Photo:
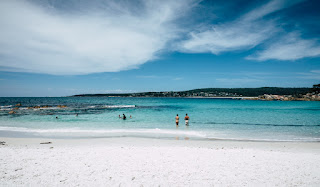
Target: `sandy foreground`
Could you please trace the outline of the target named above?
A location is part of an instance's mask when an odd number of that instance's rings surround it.
[[[80,139],[67,139],[0,138],[0,141],[6,141],[5,145],[0,145],[0,186],[87,186],[91,185],[102,186],[215,186],[320,186],[320,143],[269,142],[222,141],[168,140],[133,138]],[[52,144],[39,144],[48,141]]]

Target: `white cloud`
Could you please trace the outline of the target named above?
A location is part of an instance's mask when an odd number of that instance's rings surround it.
[[[263,85],[266,82],[262,79],[258,79],[246,77],[240,77],[238,78],[219,78],[215,79],[216,84],[218,85],[222,85],[222,87],[238,88],[241,87],[255,87]]]
[[[296,60],[307,57],[312,57],[319,56],[320,54],[320,45],[316,42],[318,41],[310,39],[308,40],[303,39],[296,33],[291,33],[287,35],[286,35],[276,42],[273,42],[262,51],[257,53],[257,54],[247,57],[247,59],[258,60],[260,61],[272,59],[281,60]]]
[[[224,78],[220,78],[215,80],[222,83],[232,83],[234,84],[245,83],[259,82],[263,81],[259,79],[243,78],[232,78],[228,79]]]
[[[227,51],[250,49],[267,40],[280,30],[274,20],[265,20],[264,17],[274,12],[292,5],[303,0],[290,1],[286,0],[273,0],[268,3],[249,12],[238,19],[224,24],[211,25],[209,29],[190,32],[190,28],[181,28],[177,20],[187,15],[190,9],[197,4],[198,0],[173,1],[169,0],[159,1],[137,0],[139,2],[110,0],[83,1],[69,0],[66,6],[72,10],[58,8],[50,5],[49,1],[40,1],[35,2],[24,0],[1,0],[0,5],[0,71],[41,73],[59,75],[76,75],[103,72],[114,72],[137,68],[142,64],[160,57],[161,53],[166,50],[172,50],[172,46],[185,34],[189,32],[191,38],[179,44],[178,50],[183,52],[196,53],[210,52],[216,54]],[[319,55],[319,48],[314,40],[303,40],[296,36],[296,40],[289,41],[271,45],[259,53],[247,58],[259,60],[273,59],[288,60]]]
[[[70,88],[66,89],[65,88],[66,95],[70,95],[87,94],[98,94],[115,93],[131,93],[138,92],[135,90],[131,90],[115,89],[111,89],[113,90],[107,89],[89,89],[91,88],[86,89]]]
[[[177,78],[172,79],[176,81],[183,80],[183,78],[181,77],[175,77]]]
[[[168,79],[178,81],[184,79],[181,77],[176,77],[161,75],[163,76],[155,75],[138,75],[140,76],[136,76],[136,78],[147,79]]]
[[[306,72],[301,73],[297,73],[299,76],[296,78],[303,79],[307,79],[316,80],[320,80],[320,70],[311,70],[310,72],[304,73]]]
[[[139,78],[148,79],[162,78],[162,77],[154,75],[140,75],[135,77]]]
[[[209,52],[214,54],[218,54],[222,52],[238,50],[247,50],[256,46],[260,44],[267,39],[271,37],[280,30],[273,19],[268,21],[262,18],[276,11],[280,10],[289,6],[296,3],[300,2],[301,0],[294,1],[278,0],[273,0],[268,3],[249,12],[238,19],[231,22],[220,24],[214,25],[210,28],[206,30],[198,32],[191,32],[189,40],[182,42],[180,46],[180,50],[184,52],[195,53],[204,53]]]
[[[5,0],[0,1],[0,54],[1,58],[0,63],[0,70],[9,71],[41,73],[62,75],[85,74],[100,72],[113,72],[136,68],[140,65],[156,58],[169,42],[177,37],[180,30],[173,22],[178,18],[184,15],[191,5],[191,1],[141,1],[141,7],[137,8],[138,11],[131,6],[119,1],[108,1],[104,2],[103,6],[98,4],[94,7],[105,7],[103,8],[96,8],[89,12],[85,6],[83,10],[73,11],[63,11],[55,9],[44,3],[42,5],[31,3],[27,1]]]
[[[258,27],[259,23],[255,24],[246,24],[230,23],[232,24],[219,25],[209,30],[202,32],[198,33],[192,32],[190,35],[191,39],[186,41],[182,43],[181,51],[185,52],[194,53],[202,53],[209,52],[214,54],[218,54],[222,52],[229,51],[239,50],[245,48],[251,48],[255,46],[267,38],[269,34],[272,34],[273,27],[269,22],[269,27],[264,28]],[[255,32],[249,32],[253,30]]]

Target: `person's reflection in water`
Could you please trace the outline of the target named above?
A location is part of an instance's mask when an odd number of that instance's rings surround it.
[[[189,125],[187,125],[185,126],[186,130],[190,129],[189,128]],[[187,140],[191,139],[188,137],[183,138],[186,140]],[[185,123],[187,124],[187,122]],[[189,119],[189,118],[188,117],[188,119]]]

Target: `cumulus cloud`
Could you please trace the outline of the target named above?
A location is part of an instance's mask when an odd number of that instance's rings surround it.
[[[133,6],[126,1],[93,1],[97,4],[92,6],[77,4],[77,2],[83,3],[83,1],[68,1],[69,5],[73,3],[77,5],[77,9],[73,10],[64,10],[53,6],[48,2],[43,1],[36,3],[32,1],[2,0],[0,3],[0,23],[1,27],[0,34],[0,70],[5,71],[30,72],[63,75],[73,75],[94,73],[101,72],[114,72],[136,68],[140,65],[156,58],[170,41],[176,38],[181,30],[174,24],[175,20],[184,15],[192,5],[192,1],[139,1],[138,6]]]
[[[257,46],[281,32],[281,28],[278,28],[276,21],[265,17],[279,10],[286,8],[303,0],[273,0],[248,12],[237,19],[225,23],[213,25],[207,25],[204,30],[191,30],[204,23],[190,23],[193,27],[184,28],[181,19],[191,17],[192,8],[198,4],[199,0],[172,1],[168,0],[160,1],[138,0],[134,1],[118,0],[94,0],[90,1],[80,0],[72,0],[63,2],[46,0],[1,0],[0,5],[0,71],[41,73],[59,75],[77,75],[104,72],[114,72],[138,68],[140,65],[158,58],[167,50],[172,51],[176,50],[189,53],[208,53],[219,54],[226,51],[247,50]],[[296,35],[268,46],[260,52],[248,57],[248,59],[261,60],[273,59],[290,60],[319,55],[319,46],[315,40],[305,40]],[[187,33],[189,37],[184,41],[180,41]]]
[[[211,28],[198,32],[194,31],[190,33],[190,38],[180,44],[180,50],[184,52],[195,53],[204,53],[209,52],[214,54],[218,54],[222,52],[240,50],[247,50],[256,46],[260,44],[267,39],[271,37],[280,30],[276,25],[275,20],[262,19],[266,16],[272,13],[292,5],[301,1],[274,0],[260,7],[256,8],[237,19],[233,21],[221,24],[212,25]]]
[[[311,57],[320,56],[320,46],[317,42],[316,40],[308,39],[310,40],[302,39],[299,35],[299,34],[294,32],[287,35],[283,37],[276,42],[274,42],[269,45],[262,51],[257,53],[257,54],[247,57],[247,59],[263,61],[264,60],[276,59],[277,60],[296,60],[307,57]]]

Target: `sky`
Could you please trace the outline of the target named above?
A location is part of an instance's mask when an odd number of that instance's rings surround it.
[[[242,88],[265,87],[309,87],[320,82],[320,0],[235,0],[231,1],[219,0],[183,0],[179,1],[165,0],[68,0],[0,0],[0,97],[41,97],[68,96],[76,94],[111,93],[126,93],[152,91],[180,91],[201,88]]]

